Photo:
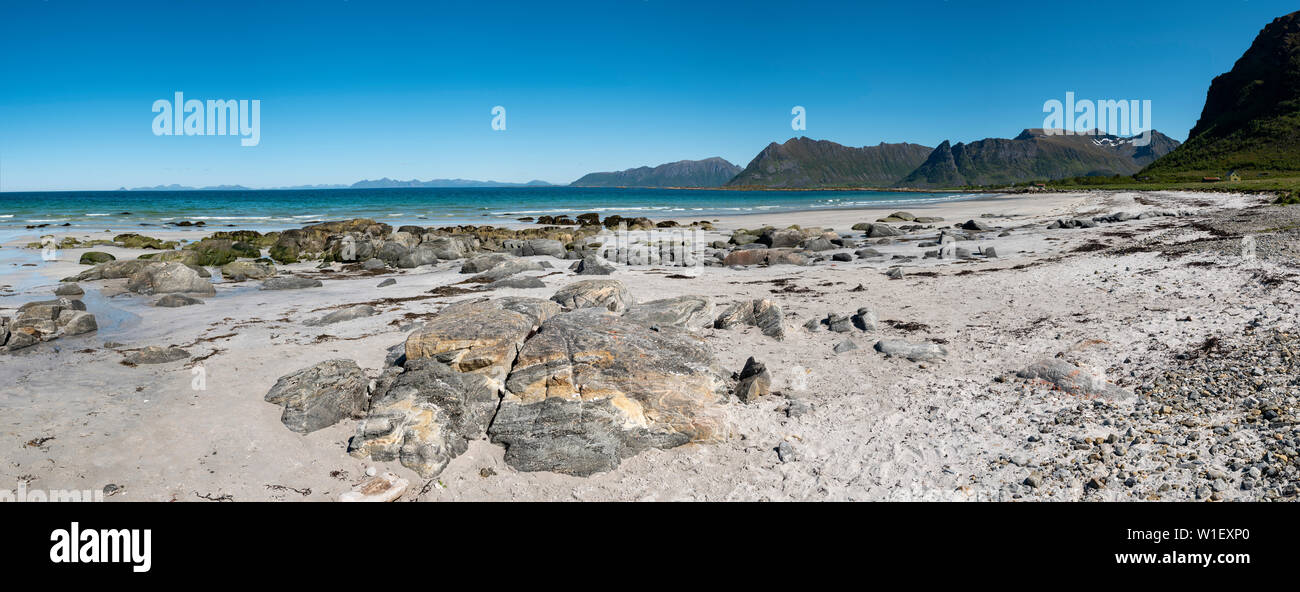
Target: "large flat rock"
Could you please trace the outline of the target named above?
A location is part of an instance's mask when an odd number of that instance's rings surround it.
[[[691,442],[716,441],[726,436],[725,418],[719,406],[726,399],[726,385],[706,344],[684,331],[671,326],[654,331],[596,307],[561,314],[546,321],[520,350],[506,384],[506,395],[488,433],[493,441],[507,446],[505,461],[520,471],[550,471],[585,476],[617,467],[622,460],[650,447],[667,448]]]

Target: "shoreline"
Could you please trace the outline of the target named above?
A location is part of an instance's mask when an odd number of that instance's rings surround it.
[[[0,354],[0,404],[12,422],[0,480],[48,489],[98,490],[112,484],[110,501],[335,500],[364,481],[367,470],[390,471],[412,484],[403,500],[1090,500],[1295,499],[1290,466],[1269,462],[1279,434],[1266,423],[1254,423],[1260,400],[1294,406],[1290,382],[1300,350],[1294,335],[1300,252],[1290,247],[1300,230],[1269,230],[1299,215],[1248,196],[1189,193],[1080,192],[997,196],[906,209],[945,220],[880,239],[850,228],[902,208],[788,212],[721,217],[707,240],[726,243],[735,228],[759,225],[829,229],[840,243],[796,248],[806,264],[711,265],[692,278],[665,266],[616,265],[612,275],[579,275],[556,254],[514,256],[521,284],[500,286],[468,282],[462,258],[407,269],[309,261],[275,265],[275,277],[320,281],[314,288],[265,290],[263,280],[214,278],[213,292],[183,309],[154,306],[158,296],[132,292],[126,278],[79,281],[87,312],[98,317],[100,328]],[[589,477],[520,467],[498,442],[476,437],[433,478],[400,463],[348,454],[360,420],[351,417],[304,435],[286,428],[280,407],[263,399],[282,376],[331,360],[352,360],[370,381],[393,371],[395,350],[457,303],[521,297],[553,302],[558,293],[590,278],[619,281],[635,304],[689,297],[707,299],[714,313],[761,298],[776,304],[785,335],[778,340],[754,326],[692,328],[690,338],[727,374],[742,369],[750,356],[767,365],[771,392],[746,402],[731,394],[718,404],[730,430],[719,440],[647,449]],[[0,316],[14,317],[23,303],[49,300],[60,279],[91,269],[76,262],[83,249],[65,249],[57,261],[41,261],[38,250],[5,248],[35,265],[0,266]],[[1075,394],[1045,380],[1019,377],[1036,363],[1072,363],[1102,395]],[[911,360],[877,351],[881,343],[899,341],[942,351],[938,358]],[[159,363],[131,362],[149,346],[182,348],[188,357]],[[871,309],[872,329],[823,325],[816,321]],[[1096,227],[1050,228],[1054,220],[1106,218],[1119,211],[1151,216],[1099,222]],[[927,257],[940,231],[956,237],[957,258]],[[1242,258],[1238,235],[1258,234],[1259,260]],[[1179,396],[1182,381],[1223,394],[1194,400]],[[321,325],[323,315],[370,307],[372,314]],[[1228,469],[1243,458],[1267,464],[1263,476]],[[215,229],[157,232],[158,238],[198,238]],[[156,251],[96,246],[125,260]],[[1219,439],[1223,425],[1244,437]],[[206,377],[203,389],[194,388],[196,368]],[[712,254],[747,252],[732,244]]]
[[[0,236],[9,235],[6,239],[0,240],[0,247],[20,246],[36,241],[43,235],[75,235],[81,237],[106,238],[123,233],[135,233],[158,237],[166,240],[199,239],[213,232],[236,230],[256,230],[262,232],[277,232],[323,222],[345,220],[358,217],[344,214],[337,217],[326,217],[281,224],[209,224],[185,227],[152,223],[147,226],[127,226],[105,230],[89,230],[84,227],[47,226],[43,228],[26,228],[27,224],[13,223],[6,225],[0,219]],[[562,214],[572,217],[589,212],[605,214],[626,211],[625,217],[635,217],[637,211],[650,214],[645,217],[657,222],[670,220],[685,224],[698,220],[719,221],[730,221],[735,219],[787,215],[799,217],[820,212],[831,212],[844,215],[867,215],[885,210],[896,211],[905,210],[932,211],[953,203],[976,203],[1010,197],[1024,198],[1024,194],[973,192],[961,197],[882,202],[879,207],[858,204],[842,207],[804,207],[736,213],[695,215],[689,212],[674,216],[660,215],[642,210],[626,210],[615,207],[577,208]],[[552,226],[514,220],[484,219],[478,222],[452,223],[441,224],[435,219],[412,217],[377,218],[373,221],[394,226],[413,225],[434,228],[452,227],[461,225],[486,226],[516,230]],[[1033,196],[1051,198],[1054,194],[1038,193]],[[183,218],[193,221],[209,217]]]

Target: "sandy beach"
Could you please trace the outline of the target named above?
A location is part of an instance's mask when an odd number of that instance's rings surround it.
[[[1295,414],[1296,253],[1289,247],[1292,215],[1254,195],[1089,192],[1008,195],[907,207],[914,216],[943,218],[887,238],[869,238],[852,226],[884,218],[898,209],[793,211],[717,218],[706,240],[727,243],[737,229],[822,228],[839,236],[832,249],[805,251],[807,265],[710,265],[697,277],[683,276],[670,266],[616,266],[612,274],[638,303],[684,296],[706,296],[719,311],[737,302],[764,298],[779,306],[785,336],[778,340],[751,326],[693,329],[728,377],[753,357],[767,366],[772,391],[748,403],[731,396],[716,406],[728,425],[725,438],[641,451],[592,476],[516,470],[488,437],[475,438],[434,477],[422,476],[396,460],[380,462],[347,453],[359,421],[351,417],[304,435],[286,428],[280,407],[263,399],[280,377],[330,359],[352,360],[374,380],[390,365],[390,351],[456,301],[517,296],[545,299],[580,279],[567,259],[546,255],[520,256],[548,266],[519,274],[539,278],[544,287],[490,289],[465,283],[459,258],[403,270],[311,261],[276,265],[279,275],[321,280],[319,288],[263,291],[256,280],[216,279],[203,304],[168,309],[127,288],[128,279],[80,281],[81,301],[98,322],[97,331],[50,340],[0,355],[0,457],[7,488],[107,490],[109,501],[335,500],[374,473],[391,472],[411,483],[401,500],[1098,500],[1295,499],[1297,433],[1280,419]],[[22,246],[57,228],[33,232],[1,247],[31,253],[30,261],[0,271],[0,316],[14,317],[24,303],[51,299],[61,280],[90,269],[77,261],[90,249],[128,261],[148,251],[108,246],[60,250],[56,262]],[[1088,375],[1083,393],[1024,371],[1039,362],[1066,361]],[[941,347],[943,355],[920,362],[883,354],[872,346],[890,339]],[[815,323],[829,314],[849,315],[868,307],[879,321],[872,330],[832,331]],[[126,364],[128,356],[148,346],[179,346],[189,357],[159,364]],[[307,324],[334,310],[370,305],[378,314],[325,325]],[[1048,228],[1055,221],[1104,217],[1118,212],[1150,215],[1074,228]],[[944,230],[967,257],[924,257]],[[197,240],[208,231],[116,229],[159,238]],[[112,238],[110,233],[76,234],[79,239]]]

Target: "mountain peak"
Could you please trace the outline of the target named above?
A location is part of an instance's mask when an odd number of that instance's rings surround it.
[[[818,140],[801,136],[787,140],[784,144],[771,143],[754,158],[745,169],[726,185],[731,186],[758,186],[778,188],[853,187],[888,187],[920,164],[931,151],[929,147],[904,143],[896,144],[882,143],[876,146],[848,147],[829,140]]]
[[[715,187],[723,185],[740,171],[739,167],[720,157],[715,156],[699,160],[682,160],[663,164],[653,167],[644,166],[613,172],[600,172],[587,174],[569,185],[577,187]]]
[[[1201,116],[1190,132],[1186,143],[1147,170],[1154,172],[1245,169],[1300,169],[1300,28],[1300,12],[1294,12],[1274,20],[1263,28],[1231,70],[1214,78],[1209,87]]]

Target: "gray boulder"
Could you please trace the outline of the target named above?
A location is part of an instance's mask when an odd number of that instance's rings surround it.
[[[508,241],[506,247],[510,249],[513,254],[520,256],[549,256],[559,258],[564,258],[566,254],[566,249],[561,241],[554,239],[529,239],[521,241]]]
[[[781,308],[772,301],[765,299],[744,300],[733,304],[723,311],[714,321],[714,327],[720,329],[726,329],[739,325],[748,325],[758,327],[764,335],[775,338],[779,340],[784,338],[785,333]]]
[[[1133,397],[1132,393],[1106,381],[1100,374],[1089,369],[1059,358],[1050,358],[1035,362],[1017,373],[1018,377],[1031,380],[1041,380],[1056,388],[1071,394],[1089,396],[1100,396],[1112,399],[1126,400]]]
[[[320,326],[362,318],[376,315],[378,312],[374,307],[367,305],[358,305],[331,312],[318,318],[306,321],[304,324],[311,326]]]
[[[469,441],[483,439],[499,403],[497,388],[490,380],[479,374],[457,372],[432,358],[410,360],[405,365],[405,371],[395,375],[389,384],[376,390],[367,415],[358,425],[356,434],[349,443],[349,454],[379,462],[397,461],[426,478],[431,478],[439,474],[451,460],[467,450]]]
[[[332,359],[281,377],[264,397],[265,402],[283,406],[282,423],[292,431],[306,434],[334,424],[344,418],[363,418],[368,400],[369,379],[354,361],[343,359]]]
[[[390,240],[384,242],[377,252],[374,257],[379,259],[391,265],[397,265],[401,259],[411,253],[411,247],[398,241]]]
[[[323,286],[322,282],[318,280],[293,276],[285,276],[283,277],[275,277],[264,280],[259,288],[262,290],[279,290],[302,289]]]
[[[851,318],[853,325],[862,331],[867,332],[875,331],[878,326],[878,317],[874,311],[867,307],[860,307]]]
[[[87,312],[74,310],[62,310],[57,322],[62,329],[63,336],[74,336],[97,331],[98,327],[95,317],[91,314]]]
[[[926,342],[914,343],[899,339],[884,339],[877,342],[873,348],[877,351],[891,357],[902,357],[912,361],[929,361],[941,359],[946,356],[947,352],[945,348],[938,344]]]
[[[835,345],[833,349],[834,353],[839,354],[859,349],[859,346],[851,340],[845,340]]]
[[[447,260],[460,259],[466,257],[468,253],[473,252],[473,246],[466,243],[463,239],[456,237],[432,237],[432,235],[426,235],[425,240],[421,245],[432,249],[432,253],[440,260]],[[465,273],[477,273],[477,271],[467,271],[461,270]]]
[[[178,294],[167,294],[156,301],[153,306],[162,307],[181,307],[199,304],[203,304],[202,300]]]
[[[273,264],[250,261],[236,261],[225,264],[221,268],[221,273],[223,278],[234,280],[239,278],[246,279],[262,279],[276,275],[276,269]]]
[[[189,358],[190,354],[186,351],[177,347],[171,347],[147,346],[149,347],[129,353],[124,360],[126,363],[134,365],[145,364],[155,364],[166,363],[183,359]]]
[[[79,296],[84,295],[84,290],[78,285],[74,283],[66,283],[58,285],[53,293],[57,296]]]
[[[130,277],[126,286],[128,290],[142,294],[191,293],[212,295],[216,292],[211,282],[204,278],[192,268],[184,264],[176,262],[167,262],[142,268]]]
[[[499,289],[503,288],[522,289],[532,289],[545,288],[546,284],[540,279],[534,276],[512,276],[495,281],[485,286],[489,289]]]
[[[600,280],[583,280],[572,283],[559,290],[551,297],[552,301],[559,303],[562,307],[572,310],[590,307],[602,307],[614,312],[622,312],[635,302],[625,285],[616,280],[598,279]]]
[[[714,306],[710,297],[690,295],[652,301],[631,305],[623,315],[624,320],[649,328],[671,326],[694,331],[711,326],[714,318]]]
[[[590,254],[584,257],[569,267],[579,275],[611,275],[617,268],[608,261],[598,255]]]
[[[13,330],[9,335],[4,347],[4,351],[12,352],[32,346],[39,342],[39,338],[32,334],[25,331]]]
[[[117,260],[116,257],[108,253],[96,251],[87,251],[80,256],[79,263],[85,265],[93,265]]]
[[[748,403],[766,395],[770,394],[771,384],[771,378],[764,365],[751,356],[747,360],[745,366],[737,375],[737,383],[734,393],[740,401]]]
[[[509,254],[503,253],[491,253],[489,254],[479,255],[466,260],[461,266],[460,273],[481,273],[516,257]]]
[[[507,382],[506,394],[488,431],[491,441],[506,446],[505,462],[519,471],[551,471],[582,476],[616,468],[621,461],[649,448],[669,448],[692,442],[716,442],[726,437],[725,414],[720,406],[726,399],[726,386],[706,344],[678,328],[666,327],[656,331],[624,321],[621,317],[594,307],[553,316],[522,346]]]
[[[416,247],[398,260],[396,266],[405,269],[415,268],[428,265],[433,265],[438,262],[437,251],[432,246],[421,245]]]
[[[146,267],[162,265],[162,262],[136,259],[124,261],[110,261],[98,264],[91,268],[82,272],[74,277],[75,281],[90,281],[97,280],[129,278]]]
[[[899,236],[904,234],[902,231],[887,224],[881,223],[872,223],[866,230],[866,236],[869,238],[877,238]]]
[[[528,271],[541,271],[545,269],[537,262],[532,260],[519,258],[511,258],[500,263],[472,277],[467,281],[481,283],[490,283]]]

